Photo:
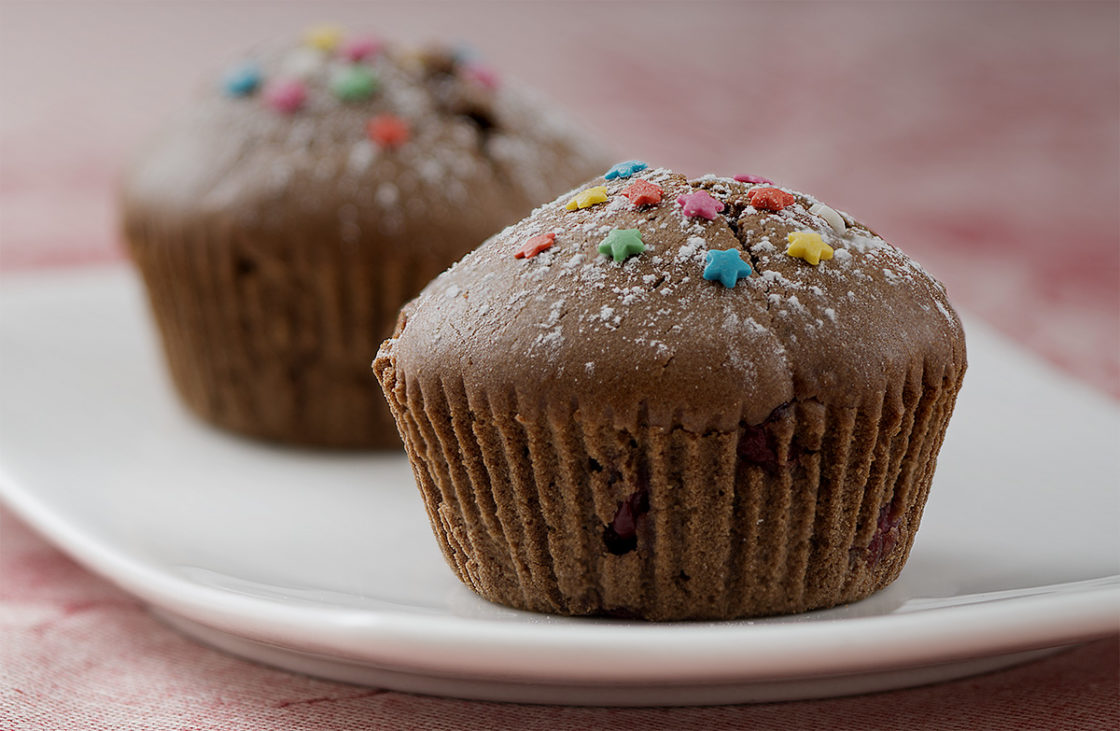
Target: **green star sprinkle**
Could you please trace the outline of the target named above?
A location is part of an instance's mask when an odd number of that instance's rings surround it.
[[[617,262],[621,262],[632,256],[643,252],[646,248],[637,229],[611,229],[598,248],[599,253],[610,256]]]
[[[366,100],[374,94],[378,86],[378,80],[375,74],[370,70],[361,66],[355,65],[344,70],[334,79],[331,87],[336,96],[342,100],[350,102]]]

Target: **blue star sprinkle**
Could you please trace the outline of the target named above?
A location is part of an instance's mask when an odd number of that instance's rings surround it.
[[[733,288],[739,279],[749,277],[752,271],[751,266],[741,259],[741,252],[737,249],[730,249],[726,250],[709,250],[706,255],[706,266],[703,272],[703,279],[721,282],[727,288]]]
[[[613,180],[617,178],[628,178],[636,173],[645,169],[648,167],[647,163],[637,160],[629,160],[631,161],[621,162],[614,165],[606,172],[604,176],[606,180]]]
[[[255,64],[246,63],[230,71],[223,79],[223,87],[228,96],[239,97],[244,97],[254,92],[260,84],[262,79],[259,68]]]

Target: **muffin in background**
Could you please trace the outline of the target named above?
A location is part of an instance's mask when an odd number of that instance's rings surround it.
[[[862,599],[895,580],[907,559],[928,493],[937,456],[966,367],[964,333],[941,285],[911,259],[850,217],[805,195],[753,176],[694,178],[629,160],[496,235],[437,278],[403,310],[395,335],[382,345],[374,366],[398,424],[439,545],[458,578],[487,599],[521,609],[571,615],[608,615],[660,620],[714,620],[802,612]]]
[[[380,341],[390,333],[399,308],[442,270],[487,237],[601,168],[602,158],[552,107],[498,79],[490,69],[447,49],[401,50],[373,38],[324,27],[310,30],[301,41],[260,46],[237,61],[146,147],[126,174],[122,195],[123,235],[145,283],[174,383],[185,404],[208,422],[245,435],[299,445],[358,448],[400,448],[397,431],[368,369]]]

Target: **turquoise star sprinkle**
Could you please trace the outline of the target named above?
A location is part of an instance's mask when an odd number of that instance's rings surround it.
[[[646,248],[637,229],[615,229],[611,230],[598,247],[599,253],[610,256],[617,262],[625,261],[629,257],[643,252]]]
[[[246,63],[229,71],[223,80],[223,89],[229,96],[238,97],[244,97],[254,92],[261,83],[261,73],[258,67],[252,63]]]
[[[733,288],[739,279],[749,277],[752,271],[751,266],[741,259],[741,252],[737,249],[730,249],[726,250],[709,250],[706,255],[706,266],[703,272],[703,279],[721,282],[727,288]]]
[[[604,176],[606,180],[613,180],[617,178],[628,178],[638,172],[647,168],[647,163],[637,160],[631,160],[629,161],[621,162],[614,165],[606,172]]]

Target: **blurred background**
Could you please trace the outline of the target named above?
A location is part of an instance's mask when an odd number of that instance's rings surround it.
[[[955,303],[1084,381],[1120,396],[1120,2],[309,2],[89,2],[0,2],[0,273],[123,260],[115,223],[114,185],[135,146],[248,46],[261,39],[298,33],[312,23],[331,22],[400,42],[448,41],[472,46],[505,78],[535,88],[615,151],[620,159],[638,158],[691,173],[758,174],[807,192],[858,217],[916,257],[945,282]]]

